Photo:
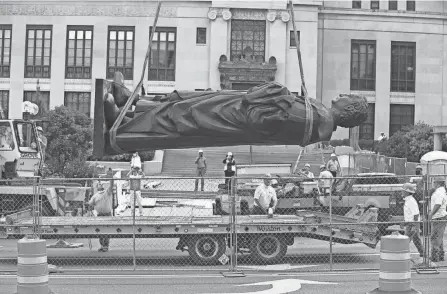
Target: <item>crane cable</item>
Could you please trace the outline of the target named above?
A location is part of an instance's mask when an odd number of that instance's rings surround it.
[[[300,41],[297,30],[296,25],[294,12],[293,5],[293,1],[289,0],[289,6],[292,22],[297,52],[299,66],[301,79],[301,89],[303,93],[303,97],[305,102],[306,112],[305,129],[303,141],[303,147],[307,145],[310,142],[313,130],[313,110],[312,105],[308,97],[308,94],[304,76],[301,53],[300,48]]]
[[[121,149],[117,144],[116,139],[116,135],[118,127],[120,126],[123,119],[128,110],[131,106],[143,84],[146,69],[149,59],[152,47],[153,38],[155,33],[161,7],[162,1],[158,1],[154,22],[152,29],[150,33],[149,43],[146,54],[143,66],[141,77],[138,84],[137,84],[122,110],[118,116],[109,132],[110,134],[110,143],[112,148],[117,152],[122,153],[127,153]]]

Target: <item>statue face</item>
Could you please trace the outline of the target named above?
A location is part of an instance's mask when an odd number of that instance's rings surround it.
[[[339,126],[347,128],[350,128],[358,126],[365,122],[367,120],[368,110],[368,104],[366,98],[362,96],[353,94],[341,94],[332,101],[332,108],[336,110],[340,113],[340,117]]]

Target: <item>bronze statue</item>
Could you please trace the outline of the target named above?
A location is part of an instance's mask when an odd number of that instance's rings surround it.
[[[129,152],[159,149],[189,148],[215,146],[254,145],[304,145],[330,140],[332,133],[339,127],[351,128],[362,124],[367,118],[368,103],[364,97],[350,94],[342,94],[332,101],[332,107],[329,109],[314,99],[310,99],[313,111],[312,132],[309,142],[303,142],[306,122],[306,110],[304,98],[293,94],[284,86],[274,82],[252,87],[247,93],[228,91],[175,91],[162,97],[151,99],[139,96],[134,102],[135,110],[127,113],[116,133],[116,143],[122,151]],[[122,75],[117,74],[115,81],[110,83],[103,97],[103,101],[106,128],[104,140],[108,140],[107,131],[112,126],[131,93],[122,83]]]

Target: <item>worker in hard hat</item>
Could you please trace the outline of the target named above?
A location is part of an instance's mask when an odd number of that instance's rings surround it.
[[[431,205],[430,209],[429,218],[432,222],[431,227],[431,245],[432,243],[431,260],[434,262],[440,261],[444,261],[445,257],[444,247],[443,242],[443,238],[445,231],[447,223],[447,195],[446,190],[445,177],[441,176],[433,178],[433,183],[435,190],[431,197]]]
[[[335,153],[332,153],[331,156],[330,160],[327,162],[326,166],[327,170],[331,173],[333,177],[337,177],[337,173],[339,176],[341,173],[341,168],[337,157]]]
[[[272,186],[272,176],[269,174],[265,174],[264,177],[263,183],[258,186],[255,191],[254,195],[254,199],[253,208],[251,213],[257,215],[269,215],[269,209],[271,209],[272,213],[275,211],[278,202],[277,195],[275,190]]]
[[[196,172],[195,189],[194,191],[198,191],[199,176],[201,179],[201,191],[204,191],[204,177],[206,173],[207,167],[207,163],[206,159],[203,154],[203,150],[199,150],[198,152],[198,156],[195,161],[195,163],[197,167]]]
[[[309,178],[314,179],[314,174],[310,171],[311,167],[310,164],[305,164],[303,169],[302,172],[305,175]]]
[[[333,177],[332,173],[328,171],[325,165],[321,165],[320,168],[320,172],[318,185],[320,193],[319,201],[321,205],[325,205],[325,198],[330,195],[330,192],[332,188],[333,181]]]
[[[236,170],[236,163],[233,155],[232,152],[228,152],[227,155],[223,161],[224,167],[225,185],[229,188],[231,185],[231,176],[232,178],[235,174]]]
[[[420,212],[418,204],[414,196],[416,190],[414,186],[410,183],[406,183],[401,187],[402,191],[401,196],[405,202],[404,203],[404,223],[400,226],[405,229],[405,235],[409,237],[411,243],[412,240],[419,253],[420,257],[417,263],[421,263],[424,251],[420,236],[420,227],[418,223],[414,223],[420,221]]]

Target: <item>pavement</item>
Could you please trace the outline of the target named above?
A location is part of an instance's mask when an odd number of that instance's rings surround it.
[[[334,294],[353,294],[366,293],[378,287],[378,272],[319,273],[315,274],[310,273],[280,274],[247,272],[245,277],[230,278],[217,274],[200,273],[172,274],[167,273],[152,275],[137,272],[132,274],[118,273],[79,275],[54,274],[50,275],[50,288],[53,293],[58,294],[68,293],[73,294],[93,294],[152,293],[157,294],[161,293],[168,294],[172,293],[191,294],[235,293],[256,294],[281,294],[285,293],[310,294],[319,294],[323,293]],[[423,275],[412,273],[412,285],[414,289],[426,294],[444,294],[447,277],[447,271],[442,271],[437,274],[429,275]],[[0,289],[1,294],[11,294],[16,292],[16,275],[0,275],[0,281],[2,285]]]
[[[351,270],[380,269],[380,242],[374,250],[362,244],[332,244],[332,268],[330,264],[330,248],[328,242],[319,240],[303,238],[295,238],[295,244],[288,247],[288,253],[279,265],[271,265],[269,269],[296,272],[319,272],[333,270],[347,271]],[[105,270],[133,270],[133,239],[111,239],[109,252],[98,252],[99,244],[98,239],[66,239],[72,243],[82,243],[83,247],[72,249],[64,249],[48,248],[47,251],[49,263],[56,265],[66,271]],[[168,271],[174,269],[178,271],[203,270],[218,271],[228,269],[228,265],[198,266],[189,258],[188,252],[182,252],[175,249],[178,239],[171,238],[163,239],[136,239],[135,243],[137,263],[134,268],[152,271]],[[16,272],[17,248],[17,240],[13,239],[0,240],[0,272]],[[238,255],[238,264],[241,269],[263,270],[264,266],[258,264],[247,256]],[[418,257],[416,249],[412,243],[410,248],[413,259]],[[47,240],[47,244],[54,244],[57,240]],[[447,262],[442,262],[437,265],[447,267]],[[447,245],[447,233],[444,238]]]

